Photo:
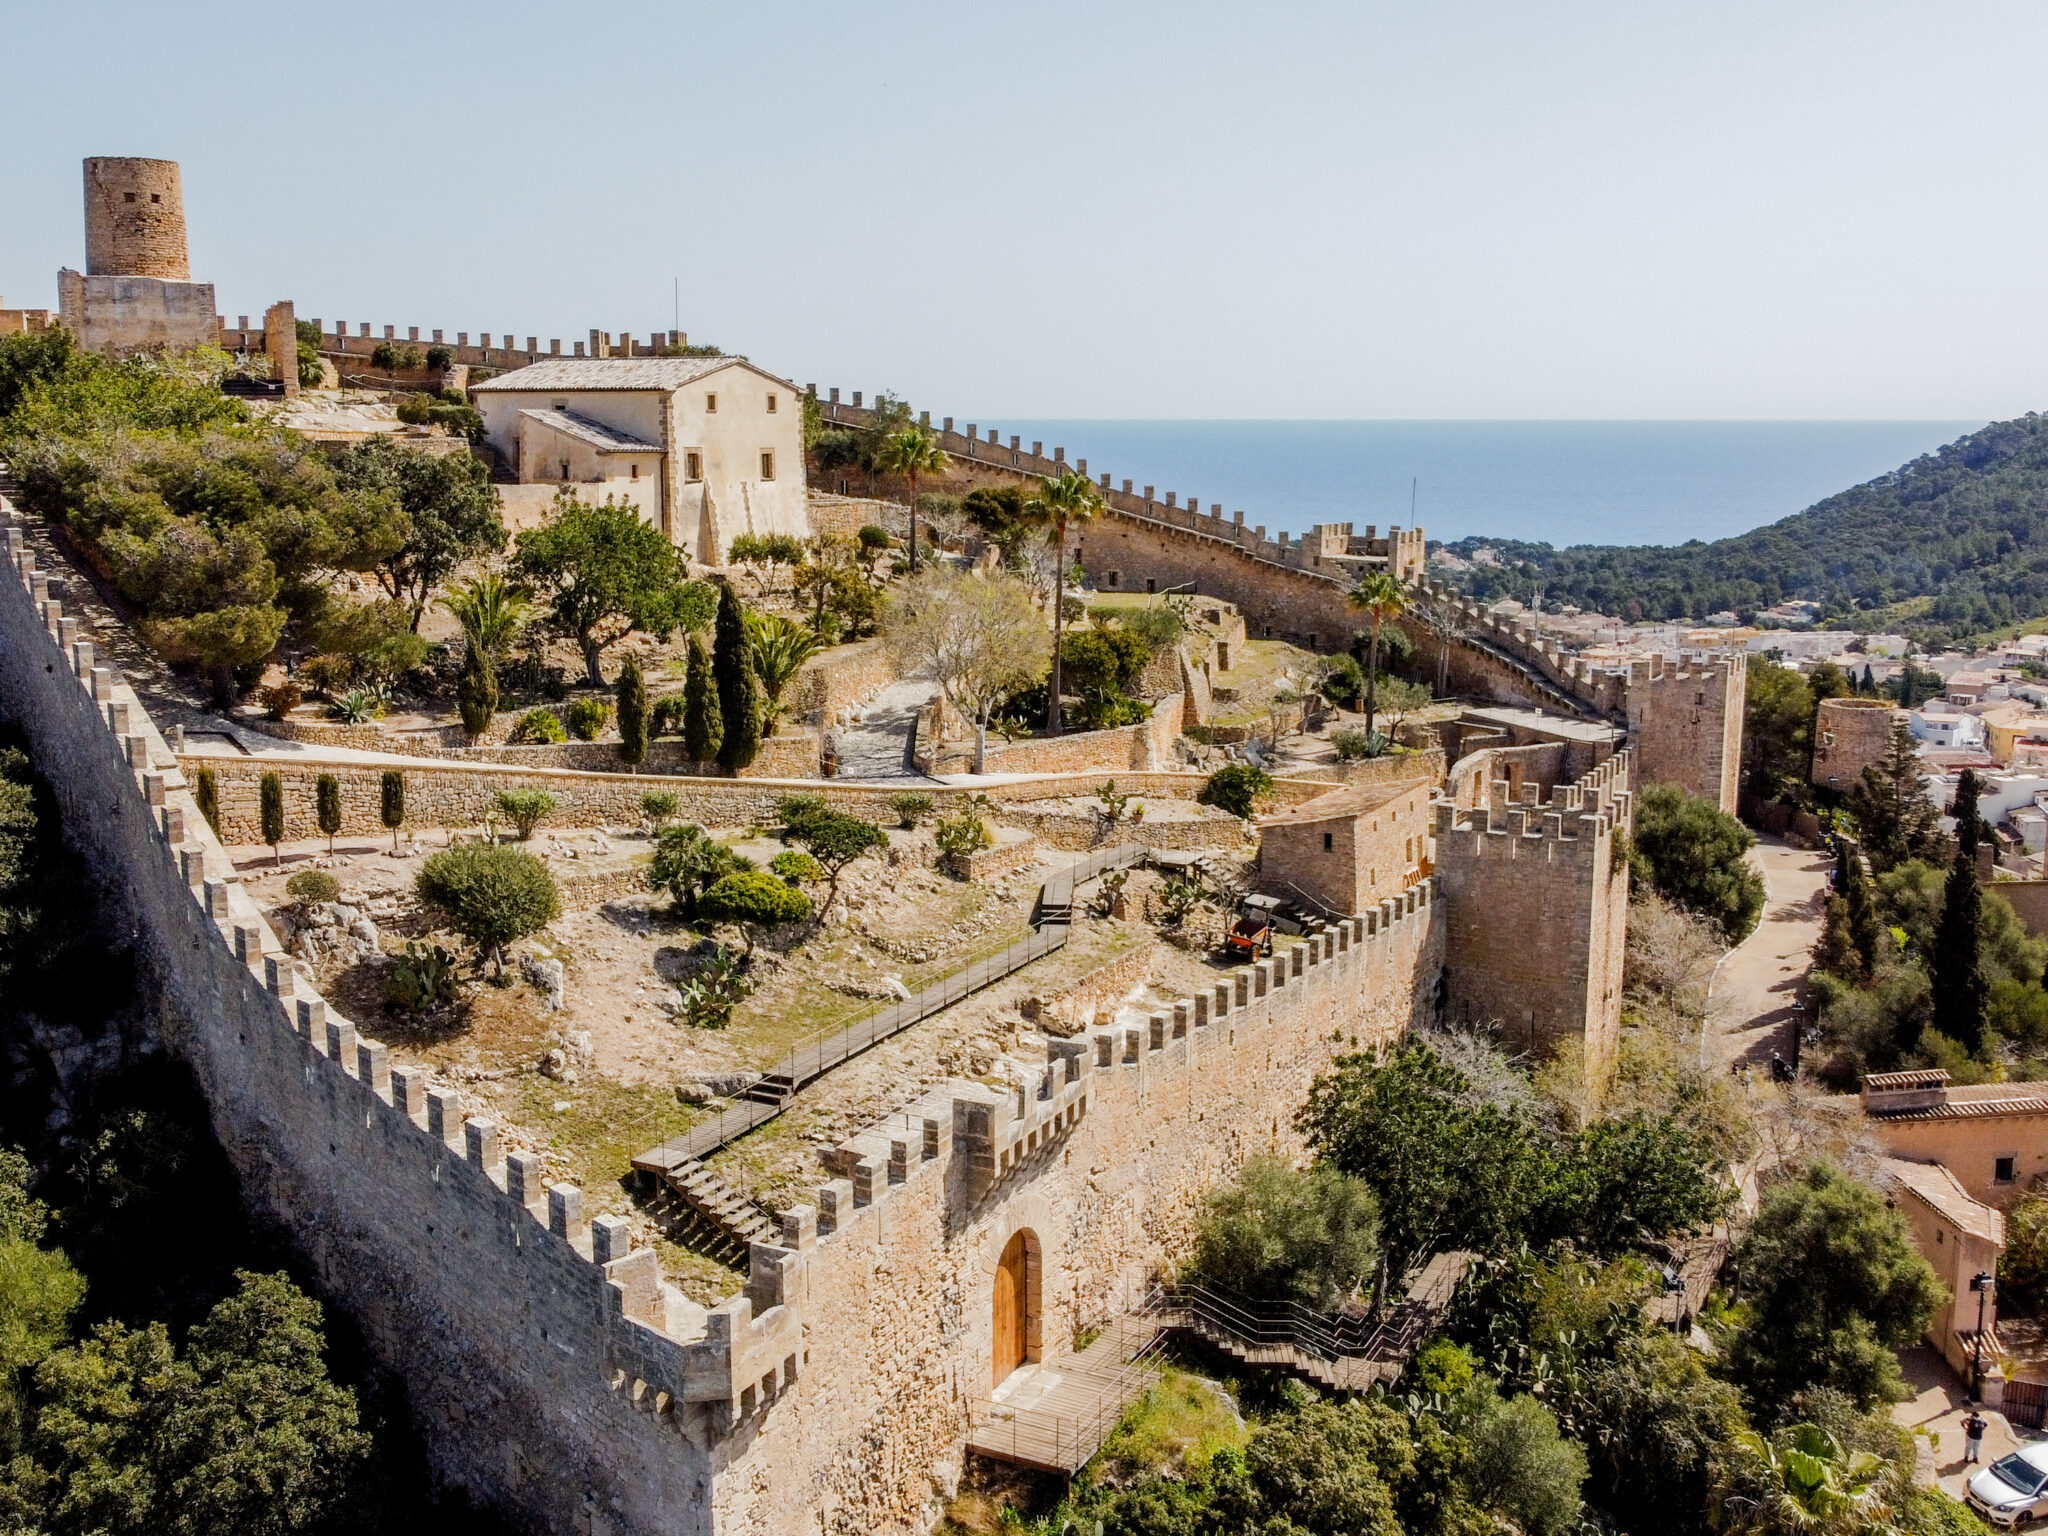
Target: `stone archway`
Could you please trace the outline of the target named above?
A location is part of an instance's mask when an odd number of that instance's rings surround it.
[[[999,1385],[1024,1364],[1041,1359],[1041,1250],[1035,1231],[1021,1227],[1010,1236],[993,1271],[991,1291],[991,1391]]]

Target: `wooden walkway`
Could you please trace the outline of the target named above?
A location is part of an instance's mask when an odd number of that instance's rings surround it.
[[[1078,886],[1106,871],[1138,862],[1145,850],[1137,844],[1120,844],[1089,854],[1045,881],[1037,897],[1033,934],[901,1001],[887,1006],[852,1025],[803,1043],[748,1086],[732,1105],[684,1134],[632,1157],[632,1169],[665,1178],[779,1115],[799,1090],[852,1057],[1066,945],[1071,929],[1074,894]]]
[[[1071,1476],[1098,1452],[1126,1409],[1150,1388],[1156,1376],[1151,1359],[1167,1333],[1163,1319],[1147,1309],[1121,1317],[1085,1349],[1020,1370],[998,1388],[995,1395],[970,1404],[970,1451],[1034,1469]]]

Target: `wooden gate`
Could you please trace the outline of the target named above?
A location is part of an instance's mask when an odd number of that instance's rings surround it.
[[[2011,1380],[2004,1385],[2003,1411],[2011,1423],[2034,1429],[2043,1428],[2044,1408],[2048,1408],[2048,1384],[2027,1381]]]
[[[1001,1256],[993,1286],[993,1357],[992,1386],[999,1385],[1027,1359],[1028,1262],[1026,1233],[1020,1231],[1011,1237]]]

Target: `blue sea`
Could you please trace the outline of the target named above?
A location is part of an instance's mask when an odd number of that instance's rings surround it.
[[[1982,422],[1820,421],[1451,421],[991,420],[982,425],[1088,459],[1090,471],[1189,497],[1245,511],[1247,522],[1300,535],[1317,522],[1423,525],[1432,541],[1479,535],[1569,544],[1670,544],[1726,537],[1781,519],[1839,491],[1874,478],[1980,427]]]

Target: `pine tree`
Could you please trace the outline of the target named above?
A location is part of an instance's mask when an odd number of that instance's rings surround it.
[[[685,750],[694,762],[707,762],[718,756],[723,734],[719,695],[712,682],[711,662],[700,638],[694,634],[689,637],[684,703],[683,731]]]
[[[1895,723],[1887,754],[1880,763],[1864,769],[1860,783],[1850,792],[1849,807],[1856,821],[1861,845],[1877,871],[1888,871],[1906,859],[1928,855],[1940,842],[1937,810],[1923,788],[1918,752],[1909,729],[1902,721]]]
[[[635,770],[646,757],[649,743],[649,701],[638,655],[628,652],[616,684],[617,721],[621,739],[619,751],[622,759]]]
[[[749,765],[758,753],[763,731],[763,699],[743,610],[730,584],[723,584],[714,634],[713,667],[717,685],[724,736],[717,752],[718,762],[732,773]]]
[[[498,704],[498,687],[495,671],[482,646],[472,639],[468,645],[457,683],[457,702],[465,732],[473,741],[484,735],[490,725]]]
[[[1981,902],[1977,865],[1980,826],[1978,781],[1972,770],[1963,770],[1956,793],[1957,849],[1946,880],[1943,908],[1937,925],[1931,964],[1935,1028],[1975,1054],[1982,1050],[1987,989],[1979,949]]]

